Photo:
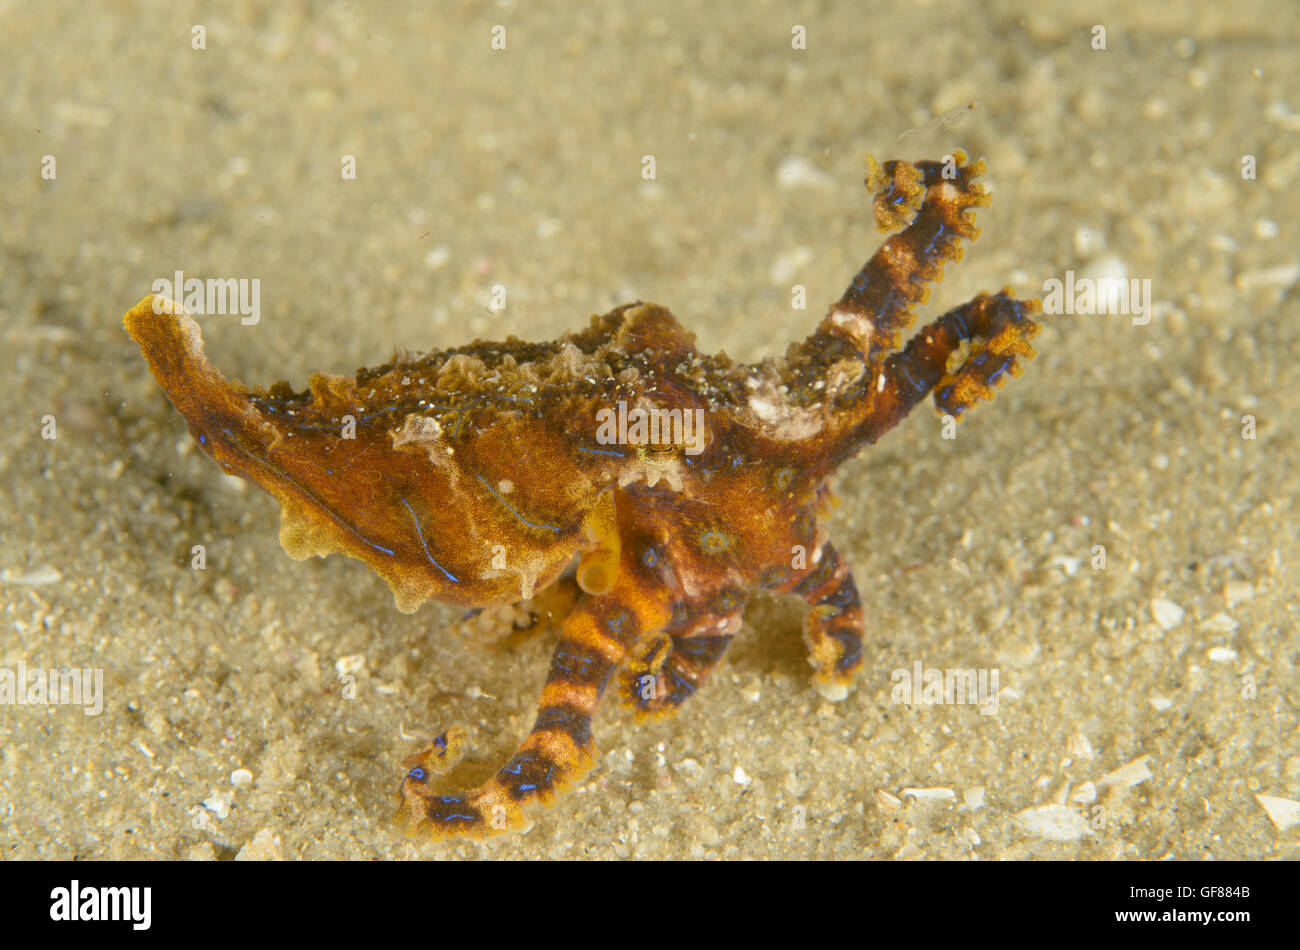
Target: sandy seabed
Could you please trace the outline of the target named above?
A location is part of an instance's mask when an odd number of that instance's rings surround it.
[[[0,243],[0,343],[4,356],[0,666],[101,668],[102,714],[60,706],[0,705],[0,845],[6,858],[452,857],[1295,858],[1300,851],[1300,682],[1296,678],[1300,383],[1300,97],[1297,7],[1264,2],[1070,5],[1011,0],[983,6],[822,4],[814,15],[773,4],[630,6],[622,11],[506,3],[371,15],[352,3],[134,4],[131,15],[56,0],[6,9],[0,45],[5,223]],[[390,822],[403,757],[453,721],[472,728],[475,748],[454,778],[468,785],[491,775],[530,726],[550,642],[496,650],[465,636],[451,607],[399,614],[384,584],[353,560],[289,561],[278,548],[276,504],[223,474],[193,444],[121,328],[121,314],[173,272],[260,279],[261,321],[214,317],[204,323],[209,356],[231,377],[264,383],[385,362],[395,344],[418,351],[507,335],[547,340],[624,301],[669,305],[705,349],[752,362],[807,334],[878,242],[862,183],[866,156],[936,159],[959,148],[987,161],[993,202],[977,216],[983,234],[937,288],[923,317],[1006,283],[1031,296],[1066,275],[1150,280],[1150,318],[1075,314],[1048,318],[1029,370],[946,439],[928,407],[838,473],[832,535],[855,572],[867,609],[868,666],[847,701],[823,702],[808,680],[797,603],[759,598],[723,668],[675,720],[641,726],[611,702],[596,723],[600,767],[526,833],[482,844],[422,845],[403,839]],[[893,704],[891,672],[916,665],[999,671],[998,709]],[[808,310],[791,310],[791,285],[808,288]],[[488,306],[496,284],[510,291],[504,312]],[[191,546],[202,543],[208,569],[189,568]]]

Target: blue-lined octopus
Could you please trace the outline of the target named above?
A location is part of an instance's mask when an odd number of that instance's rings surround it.
[[[985,169],[959,153],[941,162],[870,162],[867,180],[880,230],[892,233],[805,341],[792,344],[783,357],[751,366],[696,352],[692,336],[665,307],[639,302],[620,307],[552,343],[482,342],[426,354],[398,353],[390,363],[350,375],[313,374],[302,393],[281,382],[266,390],[228,381],[206,361],[197,325],[173,302],[148,296],[123,318],[155,377],[200,444],[225,470],[262,486],[282,505],[281,542],[294,559],[340,552],[365,562],[390,584],[399,610],[410,612],[430,598],[474,608],[521,603],[556,617],[560,631],[532,730],[497,775],[470,792],[438,790],[433,779],[463,750],[465,731],[453,727],[406,761],[398,811],[414,833],[437,838],[481,837],[526,826],[528,805],[551,802],[593,768],[592,718],[607,688],[644,717],[672,713],[706,682],[740,628],[746,602],[756,589],[797,595],[809,604],[804,629],[815,686],[830,700],[843,699],[863,661],[863,612],[852,573],[821,527],[831,473],[898,423],[931,392],[940,411],[957,418],[1031,358],[1038,302],[1017,300],[1008,291],[978,297],[946,313],[903,344],[901,338],[946,261],[960,259],[960,242],[977,236],[972,211],[989,200],[975,180]]]

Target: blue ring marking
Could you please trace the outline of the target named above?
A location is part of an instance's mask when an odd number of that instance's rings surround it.
[[[556,526],[544,524],[535,524],[528,521],[501,496],[481,475],[476,473],[476,477],[491,494],[518,519],[527,526],[535,528],[543,528],[551,530],[558,535],[561,530]]]
[[[427,544],[423,535],[419,520],[413,509],[404,497],[399,496],[399,500],[404,504],[411,516],[415,525],[416,531],[428,560],[450,580],[454,582],[459,582],[459,578],[456,577],[449,572],[434,559],[429,550]]]
[[[427,774],[424,769],[418,767],[411,769],[408,773],[408,777],[417,781],[423,782],[427,779]]]
[[[731,539],[721,532],[709,530],[703,533],[699,539],[701,544],[704,548],[706,553],[713,554],[719,554],[729,549],[731,545]],[[709,539],[717,539],[721,541],[721,547],[716,546],[717,542]]]

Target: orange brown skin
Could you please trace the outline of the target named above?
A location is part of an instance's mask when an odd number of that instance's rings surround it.
[[[430,598],[475,608],[529,601],[538,592],[566,610],[532,733],[495,777],[469,793],[437,794],[430,781],[464,750],[465,733],[453,728],[407,759],[399,811],[412,833],[438,838],[481,837],[524,827],[529,804],[550,802],[593,767],[591,720],[609,683],[640,716],[669,714],[702,685],[739,629],[744,605],[756,588],[801,596],[811,607],[804,625],[816,685],[827,699],[842,700],[863,660],[862,612],[854,580],[820,525],[832,471],[904,418],[928,393],[952,416],[987,398],[1030,357],[1038,302],[984,294],[926,326],[900,349],[901,337],[947,260],[960,259],[960,240],[976,237],[971,210],[988,202],[974,178],[984,170],[959,153],[951,163],[869,163],[877,223],[894,234],[866,264],[808,341],[791,345],[784,358],[752,366],[696,352],[693,338],[665,308],[637,302],[592,319],[590,328],[552,343],[487,342],[394,360],[351,376],[313,374],[304,394],[279,383],[268,391],[229,382],[206,361],[196,323],[148,296],[123,321],[194,437],[225,469],[266,489],[282,506],[281,541],[295,559],[340,552],[362,560],[389,582],[400,610],[411,611]],[[621,445],[598,443],[599,413],[623,401],[633,407],[703,411],[704,435],[697,455],[679,444]]]

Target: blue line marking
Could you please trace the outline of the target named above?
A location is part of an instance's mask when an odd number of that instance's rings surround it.
[[[268,457],[260,456],[247,448],[224,426],[221,431],[225,433],[230,443],[236,447],[251,462],[274,473],[278,477],[293,484],[307,497],[334,520],[370,547],[391,556],[395,552],[370,540],[354,525],[334,510],[306,486],[301,483],[289,472]]]
[[[496,499],[523,523],[529,527],[550,529],[558,535],[561,531],[558,527],[545,524],[536,524],[528,521],[501,496],[481,475],[476,473],[476,477],[483,485]]]
[[[612,456],[620,458],[625,457],[624,454],[616,451],[592,449],[583,447],[579,447],[578,451],[587,453]]]
[[[412,517],[418,535],[427,558],[440,571],[449,579],[454,582],[459,582],[459,579],[449,572],[434,559],[429,550],[427,544],[423,535],[419,520],[413,509],[404,497],[399,496],[399,498],[405,506]]]
[[[926,254],[931,253],[934,245],[942,236],[946,227],[940,221],[937,231],[926,246],[924,250]]]

